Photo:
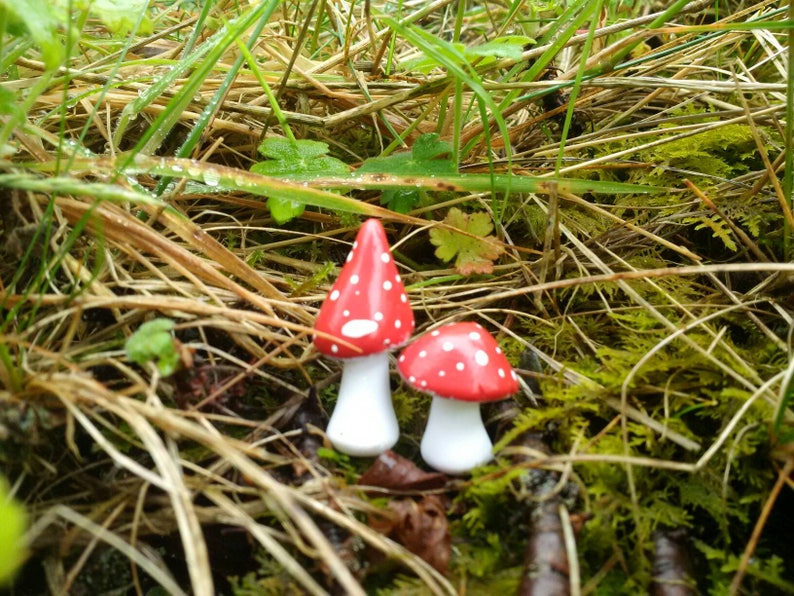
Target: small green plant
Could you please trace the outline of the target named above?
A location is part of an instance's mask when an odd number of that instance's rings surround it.
[[[493,261],[498,258],[504,249],[495,240],[490,234],[493,230],[493,224],[489,215],[483,212],[467,214],[456,208],[451,208],[443,223],[460,230],[464,233],[442,228],[434,228],[430,230],[430,241],[437,247],[434,255],[445,261],[451,261],[454,257],[456,270],[463,275],[469,275],[477,273],[491,273],[493,269]]]
[[[252,166],[251,171],[258,174],[296,181],[303,181],[323,176],[344,176],[349,174],[349,168],[344,162],[327,154],[329,149],[327,143],[306,139],[298,140],[279,137],[269,137],[262,142],[257,150],[267,159]],[[300,216],[305,208],[305,203],[270,196],[267,201],[271,214],[278,224],[282,224]]]
[[[165,377],[171,375],[179,369],[181,362],[181,354],[178,343],[173,334],[174,323],[171,319],[158,318],[143,324],[125,343],[125,350],[130,360],[142,366],[154,360],[160,374]]]
[[[457,173],[457,168],[450,157],[452,150],[451,144],[445,141],[441,141],[437,133],[423,134],[417,139],[410,151],[398,152],[388,156],[371,158],[364,162],[357,172],[359,174],[389,174],[401,176],[424,176],[428,177],[445,176]],[[395,211],[402,213],[406,213],[421,203],[426,194],[422,189],[389,189],[384,192],[381,199],[382,204]]]
[[[10,497],[7,484],[4,478],[0,477],[0,520],[3,520],[0,524],[0,586],[8,584],[26,557],[26,551],[24,541],[24,535],[27,524],[27,515],[25,509],[18,503]]]
[[[519,60],[525,47],[536,42],[531,37],[514,35],[499,37],[485,43],[468,47],[461,43],[453,43],[452,47],[470,63],[485,66],[500,59],[508,59]],[[407,71],[427,73],[439,66],[439,62],[423,53],[421,57],[403,62],[400,66]]]

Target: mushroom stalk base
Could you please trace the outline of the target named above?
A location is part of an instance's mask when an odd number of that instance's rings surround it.
[[[341,452],[355,456],[377,456],[392,447],[398,441],[399,431],[397,419],[393,409],[390,390],[388,352],[343,360],[343,372],[337,402],[327,428],[326,435],[336,449]]]
[[[429,416],[421,444],[421,453],[425,462],[436,470],[452,475],[465,473],[475,467],[491,460],[493,445],[485,429],[481,416],[479,403],[434,397],[432,401]]]

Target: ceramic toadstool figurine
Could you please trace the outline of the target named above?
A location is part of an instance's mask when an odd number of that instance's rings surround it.
[[[369,218],[362,226],[338,278],[320,309],[314,329],[322,333],[315,336],[314,345],[323,355],[343,360],[343,372],[337,402],[325,433],[335,448],[344,453],[356,456],[376,456],[392,447],[398,439],[399,428],[392,404],[389,377],[388,351],[398,348],[408,340],[414,328],[414,317],[402,282],[392,257],[384,229],[379,220]]]
[[[437,470],[450,474],[461,474],[492,459],[493,445],[485,429],[480,412],[480,403],[507,398],[518,390],[518,382],[514,371],[494,339],[481,325],[471,322],[459,322],[445,325],[421,337],[404,349],[398,359],[398,371],[409,385],[433,397],[426,427],[421,443],[421,453],[425,462]]]

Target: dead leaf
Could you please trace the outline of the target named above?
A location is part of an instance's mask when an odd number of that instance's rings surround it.
[[[367,470],[360,477],[357,484],[365,486],[371,486],[394,490],[409,491],[431,490],[443,487],[446,482],[446,475],[436,472],[427,472],[421,469],[411,461],[389,450],[379,456]]]
[[[392,499],[383,514],[371,514],[369,520],[372,527],[386,536],[401,544],[407,549],[421,558],[444,575],[448,568],[451,551],[451,537],[443,498],[438,495],[426,495],[418,500],[410,499]]]

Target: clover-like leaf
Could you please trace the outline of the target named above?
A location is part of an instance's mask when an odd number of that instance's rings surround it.
[[[505,249],[490,234],[494,228],[490,217],[487,213],[481,212],[467,214],[456,208],[451,208],[444,221],[447,225],[459,229],[462,233],[447,229],[439,228],[430,229],[430,242],[437,247],[435,253],[437,257],[445,261],[451,261],[454,257],[456,270],[463,275],[468,275],[478,273],[491,273],[493,269],[493,261],[499,257]]]
[[[260,145],[258,150],[268,160],[252,165],[251,171],[258,174],[292,180],[307,180],[323,176],[328,177],[349,175],[349,168],[344,162],[327,154],[329,149],[326,143],[307,139],[295,140],[279,137],[268,137]],[[281,224],[301,215],[306,205],[298,202],[270,197],[267,202],[272,216],[277,223]]]
[[[305,139],[294,141],[286,138],[276,137],[268,137],[260,145],[258,150],[267,160],[253,165],[251,171],[259,174],[276,177],[301,180],[325,176],[329,177],[349,174],[349,167],[339,159],[327,155],[329,148],[327,144],[323,142]]]

